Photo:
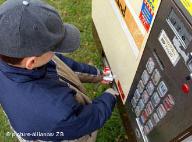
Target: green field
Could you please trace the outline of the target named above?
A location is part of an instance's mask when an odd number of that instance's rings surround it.
[[[91,9],[91,0],[44,0],[46,1],[55,7],[59,12],[63,20],[63,21],[74,24],[75,25],[80,29],[81,33],[81,48],[77,51],[72,54],[68,55],[69,56],[74,59],[78,61],[94,65],[98,67],[102,67],[102,64],[101,57],[98,52],[93,38],[92,35],[92,30]],[[125,134],[117,108],[116,108],[111,118],[99,132],[97,139],[97,142],[125,142],[126,138]],[[0,109],[0,142],[17,142],[17,139],[14,137],[5,137],[6,133],[10,131],[9,126],[1,108]],[[85,84],[86,87],[88,91],[88,95],[93,98],[101,94],[107,87],[99,84],[89,85],[91,84]],[[1,4],[4,0],[0,0]]]

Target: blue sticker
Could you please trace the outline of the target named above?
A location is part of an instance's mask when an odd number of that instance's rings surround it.
[[[143,3],[141,11],[142,15],[146,18],[145,19],[149,25],[151,25],[153,18],[153,16],[149,9],[145,3]]]

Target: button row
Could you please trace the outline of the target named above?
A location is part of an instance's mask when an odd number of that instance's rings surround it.
[[[161,81],[162,76],[157,68],[155,68],[155,63],[151,57],[150,57],[147,62],[146,67],[141,76],[141,80],[139,80],[138,84],[133,97],[131,101],[133,108],[137,117],[140,118],[140,121],[143,126],[143,131],[147,134],[158,124],[160,120],[166,116],[167,112],[171,110],[175,103],[173,97],[169,94],[168,93],[168,88],[166,84],[162,79]],[[167,96],[165,95],[168,94]]]

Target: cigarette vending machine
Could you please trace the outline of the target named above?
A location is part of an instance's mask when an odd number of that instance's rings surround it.
[[[191,83],[192,75],[192,5],[192,1],[188,0],[162,0],[161,4],[148,40],[131,88],[126,102],[126,106],[131,118],[131,122],[139,142],[166,142],[173,141],[192,142],[192,81]]]
[[[122,101],[128,114],[128,116],[132,130],[136,137],[135,141],[140,142],[192,142],[192,0],[134,0],[93,0],[93,22],[102,45],[106,57],[114,75],[116,75],[115,82],[120,93]]]
[[[100,40],[102,44],[103,50],[112,70],[115,76],[115,81],[118,87],[120,94],[122,102],[125,103],[127,99],[129,91],[142,55],[150,32],[161,0],[101,0],[92,0],[92,14],[93,22]]]

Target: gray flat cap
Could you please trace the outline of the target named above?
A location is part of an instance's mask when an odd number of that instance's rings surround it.
[[[80,45],[80,33],[78,29],[74,26],[69,24],[63,24],[63,23],[59,15],[55,9],[49,5],[39,0],[8,0],[0,6],[0,54],[5,55],[11,57],[23,58],[24,57],[37,56],[50,51],[69,53],[77,49]]]

